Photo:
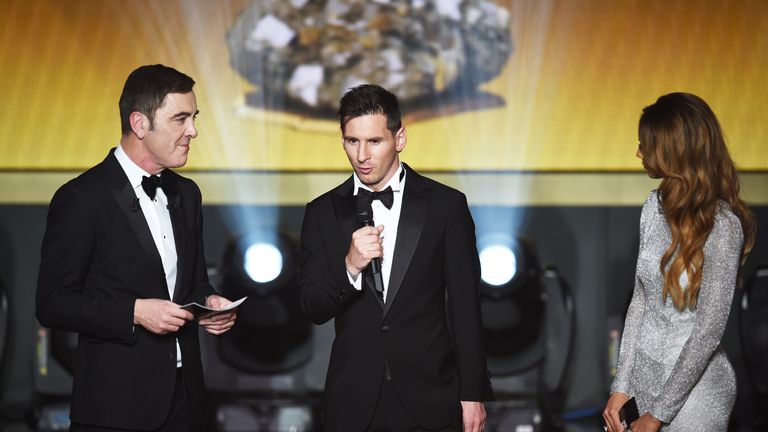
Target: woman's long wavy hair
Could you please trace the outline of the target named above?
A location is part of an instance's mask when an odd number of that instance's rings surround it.
[[[739,197],[740,186],[735,167],[725,144],[719,123],[714,113],[704,100],[694,95],[686,93],[672,93],[660,97],[655,103],[645,108],[639,122],[640,151],[646,171],[652,178],[662,178],[658,194],[672,237],[671,243],[663,255],[660,264],[661,271],[664,276],[663,302],[670,296],[677,310],[695,309],[702,280],[702,271],[704,263],[704,245],[713,228],[719,200],[723,200],[740,220],[744,236],[740,263],[743,264],[754,243],[754,226],[752,216],[746,205]],[[685,270],[688,280],[687,289],[683,290],[678,280]]]

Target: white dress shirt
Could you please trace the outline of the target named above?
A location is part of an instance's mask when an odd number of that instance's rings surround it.
[[[402,205],[402,200],[405,181],[405,174],[401,163],[398,169],[382,189],[383,190],[388,187],[392,188],[394,200],[391,209],[387,209],[379,200],[372,201],[372,207],[375,226],[383,225],[384,229],[381,235],[383,242],[382,273],[384,288],[383,298],[386,303],[387,299],[387,294],[392,265],[392,261],[397,237],[397,232]],[[372,191],[370,188],[363,184],[355,173],[353,173],[354,186],[353,187],[353,195],[356,196],[360,188]],[[348,277],[351,284],[358,290],[362,290],[362,279],[359,274],[355,280],[348,272]]]
[[[168,201],[163,189],[158,187],[154,201],[150,198],[141,186],[142,178],[150,175],[130,159],[119,144],[114,154],[126,174],[139,202],[140,207],[149,227],[155,244],[161,258],[170,299],[173,299],[177,274],[177,255],[170,215],[167,207]],[[177,361],[177,367],[181,367],[181,353],[179,344],[176,339]]]

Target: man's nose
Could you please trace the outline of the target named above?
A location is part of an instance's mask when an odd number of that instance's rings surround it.
[[[187,129],[187,135],[192,138],[193,138],[197,137],[198,133],[198,132],[194,123],[194,121],[190,120]]]
[[[370,158],[370,154],[369,153],[367,144],[363,143],[361,143],[358,147],[357,156],[358,162],[364,162]]]

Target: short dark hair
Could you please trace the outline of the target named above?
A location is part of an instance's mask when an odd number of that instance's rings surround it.
[[[392,93],[385,89],[377,85],[369,84],[363,84],[352,88],[342,97],[338,111],[341,129],[343,131],[346,124],[350,119],[365,115],[384,114],[387,120],[387,128],[395,135],[402,125],[401,120],[401,114],[397,97]]]
[[[155,112],[162,104],[168,93],[189,93],[196,82],[187,75],[173,68],[159,64],[142,66],[134,70],[126,79],[119,102],[122,135],[126,135],[131,132],[130,119],[130,114],[135,111],[140,112],[148,117],[150,121],[150,129],[154,128],[154,118]]]

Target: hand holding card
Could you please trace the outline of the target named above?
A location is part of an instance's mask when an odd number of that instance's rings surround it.
[[[237,307],[247,299],[247,296],[236,301],[232,302],[221,308],[213,308],[194,302],[179,306],[183,309],[190,311],[195,317],[195,319],[201,319],[210,317],[224,313]]]

